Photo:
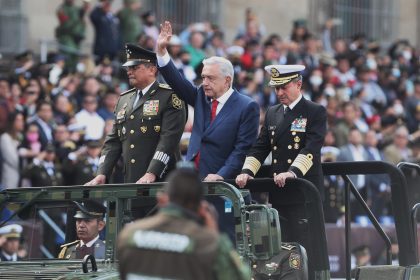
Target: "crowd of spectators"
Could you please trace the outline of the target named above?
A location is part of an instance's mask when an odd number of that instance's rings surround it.
[[[420,53],[411,44],[409,40],[397,40],[388,48],[381,47],[381,42],[372,42],[362,34],[330,40],[335,21],[328,20],[320,33],[311,33],[303,19],[295,21],[289,37],[282,38],[279,34],[267,34],[263,23],[251,9],[247,9],[244,24],[238,24],[238,30],[233,42],[227,42],[222,28],[212,23],[193,23],[172,38],[169,51],[177,67],[192,83],[200,84],[201,62],[204,58],[214,55],[227,57],[233,64],[235,72],[234,86],[238,91],[255,99],[261,107],[261,123],[267,108],[278,102],[272,88],[266,86],[269,78],[263,67],[272,64],[304,64],[306,68],[303,75],[305,97],[326,106],[328,114],[328,132],[322,152],[324,161],[335,161],[384,160],[394,164],[403,161],[420,163]],[[29,167],[44,160],[50,151],[56,153],[54,168],[59,169],[68,160],[74,160],[86,153],[86,141],[102,141],[112,127],[113,111],[120,93],[128,89],[125,72],[120,69],[124,40],[133,40],[146,49],[154,49],[158,28],[154,14],[141,9],[134,1],[124,1],[126,5],[114,13],[107,4],[109,0],[103,0],[95,7],[79,7],[84,12],[78,14],[86,24],[93,24],[96,34],[92,54],[79,54],[77,45],[84,37],[82,31],[71,55],[63,48],[49,55],[47,63],[39,63],[37,55],[29,51],[17,55],[9,73],[0,73],[0,149],[1,177],[0,185],[7,188],[15,188],[21,185],[22,176]],[[387,215],[390,189],[388,179],[359,175],[352,179],[378,215]],[[326,185],[334,186],[334,191],[327,193],[326,205],[338,213],[340,208],[339,195],[340,181],[326,176]],[[60,24],[65,24],[68,17],[59,9],[58,16]],[[186,138],[191,130],[192,121],[188,121],[185,130]],[[63,183],[70,184],[71,180],[64,176]],[[181,142],[181,150],[185,148],[184,137]],[[105,33],[114,38],[101,38]],[[65,0],[64,4],[75,5],[70,1]],[[337,215],[331,215],[332,220],[337,219]]]

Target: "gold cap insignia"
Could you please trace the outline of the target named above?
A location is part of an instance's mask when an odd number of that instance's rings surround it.
[[[275,68],[271,68],[271,76],[274,78],[276,78],[280,76],[280,75],[279,71]]]

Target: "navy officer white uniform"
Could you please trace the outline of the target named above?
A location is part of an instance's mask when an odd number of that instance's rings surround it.
[[[5,239],[4,243],[1,245],[0,258],[1,261],[18,261],[22,260],[17,253],[19,249],[20,240],[23,229],[22,225],[14,224],[10,224],[0,228],[0,236]]]
[[[302,65],[269,65],[264,68],[272,76],[268,86],[274,87],[280,104],[271,107],[267,111],[264,124],[261,129],[257,142],[251,149],[247,156],[240,175],[236,177],[236,182],[239,187],[244,187],[249,179],[253,178],[270,152],[272,153],[271,173],[277,186],[284,187],[287,178],[303,178],[312,182],[319,189],[322,198],[324,191],[320,152],[326,134],[327,122],[326,108],[304,98],[301,91],[302,85],[302,77],[300,72],[306,68]],[[307,224],[305,208],[301,203],[300,193],[289,189],[280,193],[273,191],[270,195],[270,201],[284,219],[282,223],[282,241],[297,241],[304,246],[308,246],[306,230]],[[310,249],[307,254],[310,255]]]

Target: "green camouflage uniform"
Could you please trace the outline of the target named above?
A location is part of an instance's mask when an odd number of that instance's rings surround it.
[[[140,220],[132,224],[126,226],[120,234],[118,243],[117,252],[120,272],[122,279],[126,279],[127,275],[162,278],[167,279],[228,279],[232,280],[239,279],[250,279],[250,274],[247,267],[243,265],[238,255],[227,237],[200,225],[198,217],[175,205],[171,205],[162,209],[155,216]]]
[[[84,13],[83,9],[72,4],[62,3],[64,4],[60,5],[57,11],[57,16],[59,20],[59,26],[55,30],[55,35],[58,41],[59,45],[59,51],[68,56],[66,62],[70,70],[73,71],[77,62],[78,56],[80,49],[80,43],[85,37],[85,31],[86,27],[83,19]]]
[[[120,27],[122,39],[123,42],[133,43],[137,42],[138,38],[142,31],[142,24],[139,15],[136,11],[134,11],[129,8],[126,7],[119,11],[117,15],[120,21]]]

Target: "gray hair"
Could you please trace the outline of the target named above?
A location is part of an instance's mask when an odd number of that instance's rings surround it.
[[[217,56],[213,56],[211,57],[203,60],[202,62],[204,66],[209,65],[219,65],[221,74],[225,77],[231,77],[231,82],[230,86],[232,87],[234,75],[234,71],[233,66],[231,62],[225,58]]]

